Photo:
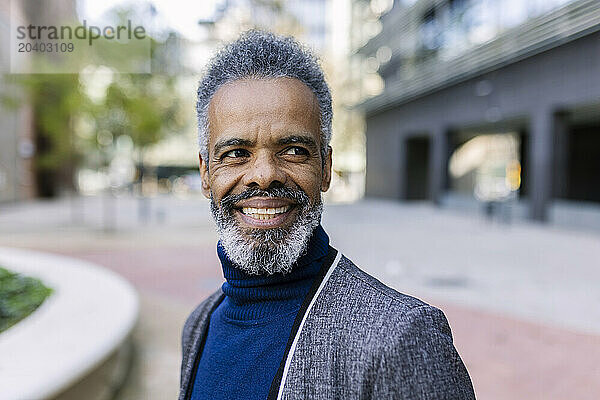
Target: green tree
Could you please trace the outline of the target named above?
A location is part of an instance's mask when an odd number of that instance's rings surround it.
[[[77,153],[74,143],[75,139],[73,125],[74,118],[79,114],[90,110],[91,104],[88,97],[82,92],[78,74],[36,74],[22,76],[15,79],[25,88],[26,97],[23,101],[29,102],[33,111],[33,125],[36,149],[35,164],[37,192],[42,197],[53,197],[59,187],[72,188],[73,184],[72,175],[81,155]]]
[[[104,101],[96,106],[96,124],[99,131],[109,131],[114,138],[123,135],[129,136],[141,154],[146,147],[159,141],[169,134],[178,132],[186,123],[184,115],[181,111],[179,97],[175,87],[176,78],[172,76],[153,74],[118,74],[108,87]]]
[[[82,84],[80,74],[40,74],[24,75],[14,79],[25,88],[26,95],[22,102],[29,102],[33,111],[33,119],[36,147],[35,166],[36,170],[37,192],[41,197],[54,197],[60,188],[70,189],[74,188],[73,175],[78,165],[91,155],[85,150],[97,148],[99,143],[104,142],[97,137],[108,132],[113,139],[123,135],[130,136],[141,157],[146,147],[159,141],[169,134],[175,133],[183,128],[186,122],[185,115],[182,111],[176,87],[176,77],[165,74],[124,74],[114,73],[103,99],[93,101]],[[78,134],[76,121],[82,118],[94,119],[95,135],[85,138]],[[152,41],[153,50],[166,44]],[[106,162],[111,157],[107,156],[101,158]]]

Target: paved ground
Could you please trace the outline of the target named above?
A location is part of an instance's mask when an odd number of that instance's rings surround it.
[[[490,224],[476,216],[458,214],[421,205],[407,206],[385,201],[366,201],[359,204],[327,206],[323,224],[332,238],[332,244],[366,270],[393,287],[431,302],[445,311],[453,329],[456,345],[470,372],[479,399],[597,399],[600,392],[600,277],[600,233],[557,230],[534,224],[518,223],[509,226]],[[0,244],[39,249],[86,259],[113,269],[134,283],[141,295],[141,317],[134,333],[137,355],[128,386],[121,394],[121,399],[172,399],[177,391],[180,358],[179,335],[185,317],[192,307],[221,283],[222,279],[215,251],[215,236],[206,201],[198,198],[181,199],[156,198],[149,205],[148,221],[140,222],[137,200],[125,197],[117,199],[88,198],[46,203],[0,206]]]

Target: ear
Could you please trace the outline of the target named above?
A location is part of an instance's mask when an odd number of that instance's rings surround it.
[[[202,192],[205,197],[210,199],[210,187],[208,169],[208,165],[207,161],[203,160],[201,155],[200,153],[198,154],[199,158],[199,169],[201,177],[202,185]]]
[[[331,146],[327,146],[327,154],[324,165],[321,186],[321,192],[325,192],[329,189],[331,181],[332,163],[332,150]]]

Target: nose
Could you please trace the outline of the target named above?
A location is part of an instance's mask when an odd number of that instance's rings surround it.
[[[257,153],[257,154],[245,173],[243,182],[246,187],[255,187],[264,190],[274,187],[281,187],[285,185],[287,178],[286,173],[278,166],[274,156],[265,151]]]

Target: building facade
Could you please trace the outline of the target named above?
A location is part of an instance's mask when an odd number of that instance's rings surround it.
[[[366,195],[406,200],[427,199],[439,204],[476,208],[483,202],[513,200],[515,212],[536,220],[558,220],[586,208],[600,225],[600,187],[600,3],[592,0],[532,2],[473,0],[421,0],[405,2],[396,1],[393,8],[381,18],[382,31],[357,52],[369,66],[375,64],[385,84],[382,93],[360,104],[366,115],[367,157]]]
[[[14,71],[11,71],[11,36],[16,34],[15,25],[42,25],[41,21],[58,21],[75,19],[76,12],[76,0],[59,0],[51,2],[41,2],[34,0],[24,0],[22,1],[5,1],[0,4],[0,35],[3,40],[0,48],[0,203],[10,203],[31,199],[42,194],[40,189],[45,183],[36,161],[44,152],[44,140],[36,130],[36,110],[29,97],[24,82],[28,76],[20,73],[20,65],[13,65]],[[27,59],[19,62],[27,63]]]

